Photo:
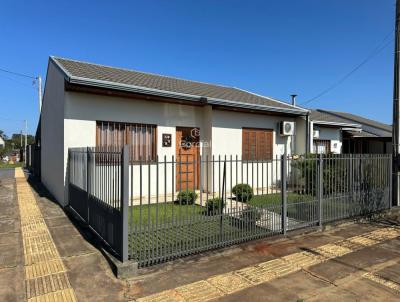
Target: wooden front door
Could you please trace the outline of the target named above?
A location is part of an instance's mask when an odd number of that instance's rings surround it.
[[[199,161],[200,157],[200,133],[198,128],[177,127],[176,130],[176,190],[179,191],[188,189],[195,190],[199,188],[199,169],[200,165]]]

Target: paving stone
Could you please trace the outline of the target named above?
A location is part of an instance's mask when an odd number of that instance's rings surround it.
[[[395,259],[398,255],[397,253],[386,249],[381,248],[378,246],[369,246],[371,247],[366,247],[358,251],[345,255],[340,258],[341,263],[359,269],[364,269],[362,268],[373,266],[373,265],[385,262],[391,259]]]
[[[76,298],[74,292],[69,283],[65,268],[61,262],[60,256],[52,239],[50,233],[38,207],[32,191],[23,174],[21,169],[16,170],[17,195],[20,215],[21,219],[20,228],[23,241],[23,250],[25,269],[25,285],[27,300],[36,302],[47,301],[67,301],[76,302]],[[54,270],[60,270],[55,273]],[[49,274],[45,273],[52,272]]]
[[[111,271],[105,262],[105,259],[99,253],[94,253],[83,256],[66,258],[64,260],[64,264],[67,268],[69,280],[75,291],[78,301],[125,301],[124,293],[124,289],[126,285],[123,281],[116,279]]]
[[[24,278],[23,265],[17,267],[2,269],[0,271],[0,301],[5,302],[9,302],[24,301],[25,299]]]
[[[5,233],[15,232],[19,232],[19,221],[15,219],[0,219],[0,234]]]
[[[330,290],[323,294],[317,295],[313,297],[307,299],[304,301],[311,302],[339,302],[337,301],[344,302],[348,302],[363,301],[365,300],[360,300],[358,295],[348,290],[340,288],[336,288],[332,287]]]
[[[52,274],[32,279],[25,280],[26,288],[26,295],[28,299],[39,296],[47,294],[53,292],[64,290],[70,288],[70,284],[69,283],[68,278],[65,272],[61,272],[63,273]]]
[[[376,272],[376,274],[386,279],[390,280],[399,284],[400,286],[400,260],[399,263],[385,268]]]
[[[384,302],[393,301],[400,301],[400,293],[389,288],[383,285],[368,279],[364,278],[358,278],[360,279],[355,279],[349,282],[342,287],[352,293],[357,297],[358,301],[380,301]],[[339,301],[340,296],[336,296],[336,301]]]
[[[0,268],[14,267],[20,264],[20,258],[22,253],[22,249],[20,245],[16,245],[12,244],[10,245],[1,245],[0,248]]]
[[[46,217],[45,220],[48,227],[50,229],[54,227],[58,227],[67,225],[71,225],[72,223],[68,217],[66,216],[60,216],[56,217]]]

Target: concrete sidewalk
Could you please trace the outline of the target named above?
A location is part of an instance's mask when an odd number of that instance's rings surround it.
[[[393,301],[400,300],[400,238],[390,229],[396,229],[400,220],[398,216],[393,216],[391,221],[385,218],[375,222],[361,223],[349,223],[332,227],[327,231],[296,235],[292,233],[286,238],[268,238],[173,261],[148,268],[141,269],[137,277],[126,280],[116,279],[107,262],[99,251],[95,238],[77,223],[69,218],[60,207],[47,196],[45,191],[36,183],[32,182],[37,203],[66,269],[69,281],[79,301],[281,301]],[[26,297],[24,282],[24,261],[17,202],[15,196],[15,179],[3,178],[0,182],[0,260],[0,301],[24,301]],[[235,279],[238,283],[230,282],[238,271],[250,272],[250,279],[258,267],[273,268],[274,275],[264,270],[262,282]],[[319,250],[335,256],[323,258],[319,256],[314,257]],[[331,245],[341,247],[332,250]],[[296,259],[303,259],[298,264]],[[288,260],[291,266],[287,266]]]
[[[0,301],[8,302],[15,301],[24,301],[25,297],[24,278],[24,265],[22,241],[20,223],[19,211],[16,196],[16,192],[14,174],[7,171],[7,176],[5,172],[0,179]]]
[[[115,277],[108,263],[96,246],[96,242],[89,232],[85,229],[79,226],[75,220],[67,216],[61,207],[49,197],[43,189],[36,182],[31,182],[36,191],[35,195],[40,209],[57,248],[66,267],[69,280],[75,292],[78,301],[127,301],[126,294],[129,289],[126,281],[120,280]]]

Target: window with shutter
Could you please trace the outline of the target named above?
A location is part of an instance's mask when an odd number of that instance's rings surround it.
[[[243,160],[271,160],[273,157],[273,131],[270,129],[262,129],[242,128],[242,156]]]
[[[326,154],[330,153],[330,146],[331,142],[330,140],[326,140],[314,139],[313,144],[313,150],[315,154]]]
[[[101,147],[121,147],[127,145],[131,146],[130,151],[130,161],[154,161],[156,158],[156,142],[157,138],[156,133],[156,125],[141,124],[127,123],[111,122],[97,121],[96,140],[96,146]]]

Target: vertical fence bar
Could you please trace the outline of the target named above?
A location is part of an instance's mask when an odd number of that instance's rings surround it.
[[[121,209],[121,221],[122,228],[121,251],[121,261],[124,262],[128,260],[128,220],[129,198],[129,146],[125,145],[122,150],[121,159],[121,177],[120,181],[121,189],[120,203]]]
[[[286,177],[286,170],[287,161],[286,148],[285,146],[285,151],[283,155],[281,157],[281,192],[282,212],[281,216],[282,220],[282,231],[284,235],[286,235],[287,229],[287,198]]]
[[[390,154],[389,157],[389,161],[386,161],[388,166],[389,166],[389,175],[388,179],[389,183],[389,209],[393,208],[392,207],[392,193],[393,195],[392,188],[392,169],[393,168],[392,161],[392,154]]]
[[[87,223],[89,223],[90,219],[90,204],[89,206],[90,200],[90,189],[89,185],[90,179],[89,171],[90,167],[90,163],[89,159],[90,155],[90,149],[88,146],[86,149],[86,185],[87,197],[86,201],[87,211]]]
[[[322,205],[323,199],[323,158],[322,154],[319,154],[318,161],[318,166],[317,164],[318,170],[318,217],[318,226],[321,227],[322,227],[323,212],[323,203]]]

